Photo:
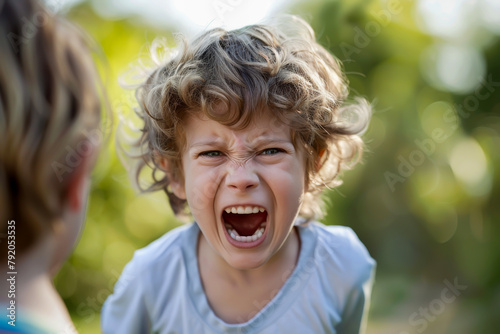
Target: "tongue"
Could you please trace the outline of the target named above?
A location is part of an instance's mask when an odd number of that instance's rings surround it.
[[[267,217],[267,212],[262,212],[251,214],[237,214],[223,212],[224,222],[230,224],[237,231],[240,236],[252,236],[262,223],[266,221]]]

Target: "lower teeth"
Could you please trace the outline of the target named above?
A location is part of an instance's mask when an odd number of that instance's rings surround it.
[[[252,236],[240,236],[236,230],[226,225],[227,230],[230,236],[235,240],[242,242],[250,242],[255,241],[262,237],[263,234],[265,230],[265,225],[264,227],[262,223],[261,227],[256,230]]]

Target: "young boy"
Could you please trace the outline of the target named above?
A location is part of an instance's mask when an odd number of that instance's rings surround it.
[[[360,99],[357,105],[345,105],[347,86],[337,61],[317,43],[309,24],[292,16],[288,25],[255,25],[232,31],[220,29],[210,30],[182,48],[177,55],[158,67],[138,90],[139,112],[144,121],[139,147],[142,154],[137,175],[146,164],[152,167],[156,181],[149,190],[164,189],[175,213],[183,215],[186,204],[196,223],[173,230],[147,247],[136,252],[102,310],[102,329],[107,333],[361,333],[365,323],[375,262],[350,228],[338,226],[325,226],[312,220],[322,212],[319,197],[323,188],[339,185],[337,174],[361,154],[360,133],[366,128],[370,114],[368,105]],[[345,119],[352,113],[357,114],[357,124],[349,124]]]
[[[61,298],[54,287],[52,279],[74,247],[83,224],[89,190],[90,174],[96,159],[99,146],[101,105],[97,82],[98,78],[89,49],[87,38],[71,24],[48,10],[37,0],[1,0],[0,5],[0,161],[0,237],[2,278],[0,282],[0,304],[2,311],[0,319],[0,333],[76,333],[69,314]]]

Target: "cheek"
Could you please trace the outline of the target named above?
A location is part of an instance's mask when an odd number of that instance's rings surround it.
[[[196,213],[205,212],[208,210],[213,210],[214,200],[218,187],[218,175],[216,171],[212,171],[192,170],[186,178],[186,191],[188,204],[192,212],[196,217]]]
[[[288,164],[274,171],[272,179],[271,179],[278,204],[281,208],[288,208],[287,210],[291,215],[295,215],[300,206],[305,189],[305,172],[301,165],[294,164]]]
[[[284,189],[288,206],[292,209],[290,211],[294,216],[298,211],[302,202],[303,197],[305,189],[304,184],[299,178],[294,178],[289,186],[285,189]]]

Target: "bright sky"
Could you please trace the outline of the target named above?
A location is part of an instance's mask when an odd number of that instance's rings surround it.
[[[194,34],[204,29],[220,26],[230,29],[238,28],[250,24],[258,23],[267,17],[283,11],[283,9],[300,0],[147,0],[89,0],[98,14],[111,19],[118,19],[137,15],[147,22],[164,27],[173,27],[187,35]],[[83,1],[81,0],[44,0],[49,4],[69,6]]]

